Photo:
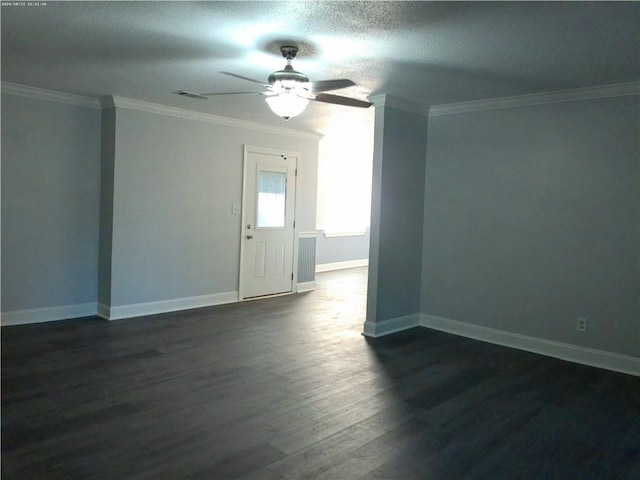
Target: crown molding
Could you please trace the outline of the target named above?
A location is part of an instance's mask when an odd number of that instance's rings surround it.
[[[192,111],[115,96],[103,97],[99,99],[60,92],[8,82],[2,80],[0,87],[2,93],[73,105],[95,109],[101,109],[117,107],[137,110],[187,119],[206,122],[267,133],[282,135],[303,139],[319,141],[324,135],[314,132],[308,132],[266,125],[255,122],[246,121]]]
[[[427,116],[429,112],[429,107],[416,102],[411,101],[398,97],[386,94],[382,94],[369,97],[369,101],[373,104],[375,108],[381,107],[397,109],[421,115]]]
[[[640,94],[640,82],[625,83],[550,92],[508,97],[504,97],[442,105],[432,106],[429,110],[429,116],[435,116],[519,107],[563,102],[587,100]]]
[[[110,108],[124,108],[151,113],[204,122],[262,132],[270,134],[274,134],[309,140],[319,141],[324,136],[321,134],[265,125],[260,123],[236,119],[198,112],[141,101],[117,96],[110,96],[100,98],[100,103],[103,109]]]
[[[61,103],[85,107],[95,109],[100,109],[100,103],[96,98],[87,97],[49,90],[8,82],[2,80],[1,87],[2,93],[32,98]]]

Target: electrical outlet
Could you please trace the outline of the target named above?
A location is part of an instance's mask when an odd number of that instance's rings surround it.
[[[577,317],[577,322],[576,327],[577,331],[585,333],[587,332],[587,318],[585,317]]]
[[[240,215],[241,211],[241,205],[239,204],[234,203],[233,205],[232,203],[232,214],[235,215]]]

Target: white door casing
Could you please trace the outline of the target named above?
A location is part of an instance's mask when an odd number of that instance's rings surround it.
[[[242,299],[293,292],[293,281],[295,242],[295,205],[297,152],[283,151],[259,147],[245,146],[244,159],[240,277],[239,294]]]

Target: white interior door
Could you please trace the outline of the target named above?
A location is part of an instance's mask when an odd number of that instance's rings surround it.
[[[245,147],[244,181],[243,194],[243,222],[240,281],[240,295],[241,299],[291,292],[293,284],[294,225],[295,191],[297,156],[291,152],[287,153],[254,147]]]

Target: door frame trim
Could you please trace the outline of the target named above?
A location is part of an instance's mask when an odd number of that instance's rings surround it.
[[[247,168],[248,158],[251,153],[255,153],[280,156],[283,155],[296,158],[296,169],[301,157],[301,153],[296,151],[276,149],[272,148],[249,145],[245,144],[243,156],[242,195],[240,237],[239,235],[240,247],[239,278],[238,287],[238,301],[245,301],[257,298],[266,298],[272,295],[244,298],[245,285],[245,281],[243,277],[243,269],[245,253],[244,231],[246,223],[247,201]],[[297,208],[296,204],[297,200],[298,182],[296,177],[295,185],[293,189],[293,213],[294,227],[292,233],[292,238],[293,246],[292,253],[293,257],[292,262],[293,276],[290,292],[275,294],[273,296],[296,293],[298,262],[298,250],[299,252],[297,229],[298,229]]]

